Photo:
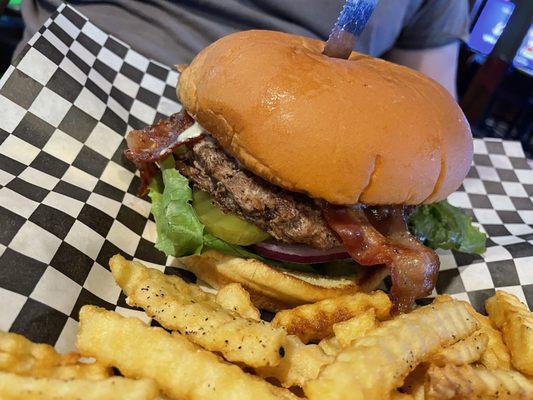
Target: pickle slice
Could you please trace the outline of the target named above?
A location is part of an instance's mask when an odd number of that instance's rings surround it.
[[[210,195],[206,192],[194,189],[193,192],[193,206],[201,223],[204,225],[207,232],[231,244],[241,245],[245,246],[260,242],[269,238],[269,234],[265,232],[253,224],[232,213],[224,213],[219,207],[215,205]]]

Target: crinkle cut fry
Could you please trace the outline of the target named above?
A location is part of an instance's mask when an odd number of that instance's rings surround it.
[[[285,356],[278,366],[261,368],[256,370],[258,375],[264,377],[273,377],[279,380],[283,387],[299,386],[301,387],[308,381],[312,379],[316,379],[321,369],[325,366],[333,362],[336,356],[342,348],[348,347],[351,343],[361,337],[363,337],[376,328],[378,323],[375,317],[375,308],[371,308],[348,320],[333,325],[334,336],[321,340],[318,345],[314,344],[309,344],[305,345],[297,336],[289,335],[285,345]]]
[[[461,366],[447,365],[442,368],[434,366],[430,367],[428,371],[428,381],[426,389],[426,398],[429,400],[448,400],[471,399],[496,400],[529,400],[533,398],[533,383],[520,373],[515,371],[499,370],[490,370],[483,368],[468,366]]]
[[[148,268],[137,262],[131,262],[118,255],[110,260],[111,269],[114,277],[127,296],[128,303],[134,306],[142,307],[149,316],[156,319],[165,328],[176,331],[187,336],[189,340],[208,350],[220,352],[228,361],[241,362],[252,367],[277,365],[280,361],[283,352],[282,348],[286,338],[286,332],[282,329],[273,327],[265,322],[240,317],[238,313],[227,310],[215,302],[215,296],[202,290],[196,285],[187,283],[177,276],[166,275],[156,269]]]
[[[303,390],[310,400],[346,399],[355,400],[387,398],[392,390],[400,386],[405,378],[415,367],[441,348],[452,344],[472,334],[477,328],[477,323],[462,303],[454,301],[420,308],[408,314],[401,315],[394,319],[384,322],[381,326],[339,353],[335,362],[322,369],[317,379],[307,382]],[[330,392],[332,387],[338,388],[334,393]]]
[[[501,330],[505,343],[511,354],[511,362],[516,369],[528,375],[533,376],[533,313],[514,295],[501,291],[497,291],[495,295],[490,298],[486,301],[486,308],[492,322]]]
[[[369,293],[356,293],[352,295],[346,295],[323,300],[315,303],[302,305],[295,308],[278,312],[272,321],[272,324],[277,327],[283,327],[288,333],[300,337],[304,343],[314,340],[319,340],[333,335],[333,325],[350,319],[361,314],[369,309],[374,309],[376,313],[376,317],[381,320],[388,319],[390,315],[392,304],[388,296],[382,290]]]
[[[103,379],[112,375],[110,368],[98,362],[88,363],[79,362],[80,355],[75,353],[59,354],[52,346],[45,344],[33,343],[22,335],[0,331],[0,371],[14,373],[20,375],[36,377],[45,377],[63,379]]]
[[[318,345],[306,345],[296,336],[288,335],[284,345],[284,356],[278,365],[270,367],[263,367],[255,369],[256,374],[264,378],[274,378],[278,380],[283,387],[303,386],[306,381],[316,378],[321,368],[334,360],[334,357],[325,353]],[[234,283],[222,287],[217,293],[216,301],[228,310],[233,310],[243,317],[248,317],[254,319],[259,319],[259,312],[251,302],[249,294],[244,290],[240,284]]]
[[[104,363],[117,367],[125,377],[140,378],[151,378],[157,383],[165,395],[176,400],[186,399],[193,400],[278,399],[297,400],[298,398],[288,391],[274,386],[255,376],[245,373],[238,366],[227,363],[215,354],[200,348],[181,335],[173,335],[160,328],[150,327],[135,318],[125,318],[116,313],[93,306],[84,306],[80,312],[80,326],[77,338],[77,347],[84,356],[94,357]]]
[[[337,323],[333,325],[334,336],[337,340],[341,348],[348,347],[352,342],[374,330],[378,327],[378,322],[375,315],[375,309],[372,308],[365,311],[365,312],[354,317],[349,320]]]
[[[67,380],[51,378],[38,378],[19,375],[0,371],[0,399],[5,400],[78,400],[113,400],[117,399],[126,400],[155,400],[160,392],[157,386],[152,380],[134,380],[121,377],[115,377],[99,380],[73,379]]]
[[[299,338],[290,334],[286,339],[284,346],[284,356],[278,365],[269,367],[263,367],[255,369],[256,374],[264,378],[276,378],[282,386],[287,388],[295,386],[302,386],[306,381],[317,377],[321,367],[333,361],[334,357],[326,354],[318,345],[304,345]],[[249,294],[237,283],[232,283],[223,287],[217,292],[216,301],[226,309],[235,311],[242,317],[248,317],[254,319],[259,319],[259,312],[251,302]]]
[[[511,369],[510,354],[503,340],[502,333],[493,327],[493,325],[488,317],[479,313],[467,302],[462,302],[470,313],[476,320],[480,326],[479,331],[488,336],[488,343],[487,348],[478,362],[488,369],[503,369],[507,370]],[[452,297],[448,295],[442,295],[436,297],[433,304],[440,304],[438,303],[453,301]]]
[[[36,366],[27,360],[17,360],[15,356],[3,353],[0,353],[0,364],[3,364],[0,371],[14,373],[18,375],[40,378],[51,378],[68,380],[71,379],[80,379],[99,380],[107,378],[113,375],[110,368],[98,362],[87,363],[79,362],[71,364],[44,366]]]
[[[255,320],[260,320],[260,310],[252,303],[250,295],[239,283],[231,283],[222,287],[216,294],[215,300],[219,305],[228,310],[235,312],[244,318]]]
[[[441,367],[447,364],[460,365],[464,365],[473,363],[479,360],[487,348],[489,337],[484,332],[479,331],[474,334],[442,350],[431,357],[430,362]]]
[[[5,332],[0,331],[0,353],[12,356],[25,361],[25,364],[31,364],[36,367],[44,367],[63,364],[67,360],[71,362],[76,362],[79,357],[74,354],[63,356],[55,351],[53,347],[47,344],[34,343],[23,336],[18,334]],[[3,357],[2,361],[0,361],[0,369],[4,370],[4,362],[7,362],[7,358]]]
[[[299,338],[289,334],[285,346],[285,355],[280,364],[274,367],[265,367],[256,369],[257,375],[265,378],[272,377],[277,379],[283,387],[302,386],[309,380],[317,377],[321,368],[326,365],[334,361],[334,357],[325,353],[318,345],[312,344],[303,344]]]

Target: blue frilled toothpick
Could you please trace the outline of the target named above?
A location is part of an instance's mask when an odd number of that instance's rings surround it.
[[[353,49],[357,37],[361,34],[376,6],[377,0],[347,0],[332,30],[324,49],[323,54],[331,57],[347,59]]]

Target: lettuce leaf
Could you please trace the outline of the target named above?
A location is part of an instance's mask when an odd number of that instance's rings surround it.
[[[260,256],[247,250],[241,246],[230,244],[214,236],[204,232],[204,225],[200,222],[192,205],[192,192],[188,180],[175,169],[174,159],[171,155],[161,163],[161,173],[153,178],[149,186],[149,196],[151,200],[151,211],[154,216],[157,232],[155,247],[167,255],[178,257],[201,253],[206,248],[211,248],[230,255],[250,258],[263,259]]]
[[[192,192],[187,179],[180,174],[174,167],[174,160],[172,155],[161,163],[161,174],[153,179],[149,186],[149,194],[152,204],[151,211],[156,222],[157,236],[155,247],[166,254],[178,257],[185,255],[197,254],[201,252],[203,245],[204,226],[200,223],[192,206]]]
[[[411,232],[421,241],[426,245],[432,248],[453,249],[466,253],[482,254],[486,249],[486,235],[472,224],[472,219],[466,215],[458,208],[451,205],[446,200],[439,202],[420,206],[415,209],[409,220],[409,227]]]

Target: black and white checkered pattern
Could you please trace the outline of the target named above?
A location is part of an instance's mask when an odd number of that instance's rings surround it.
[[[123,295],[111,276],[107,263],[110,256],[118,252],[194,281],[194,275],[182,269],[172,257],[168,258],[154,248],[155,224],[149,214],[150,202],[136,196],[140,182],[133,165],[122,157],[127,130],[142,127],[179,110],[181,106],[175,101],[176,72],[143,56],[125,44],[103,32],[72,8],[62,5],[30,41],[19,58],[0,80],[0,201],[0,329],[23,333],[32,340],[53,343],[60,350],[71,350],[74,339],[79,308],[85,304],[93,304],[146,318],[143,314],[127,306]],[[533,306],[533,174],[529,168],[519,143],[494,140],[476,140],[474,165],[462,188],[450,198],[452,203],[462,207],[478,221],[490,237],[487,252],[482,257],[441,251],[442,270],[437,287],[438,292],[469,300],[479,309],[497,287],[505,288]]]

